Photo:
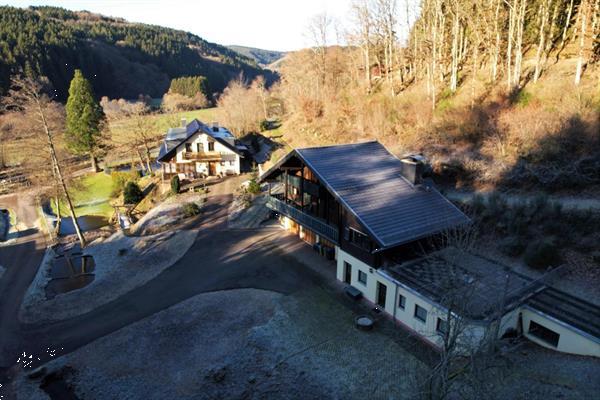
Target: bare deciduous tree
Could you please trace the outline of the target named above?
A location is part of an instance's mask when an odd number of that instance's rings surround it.
[[[78,238],[82,248],[86,246],[86,240],[80,228],[71,198],[67,187],[66,178],[63,173],[63,169],[55,145],[55,133],[61,131],[64,124],[64,114],[59,111],[59,107],[44,93],[42,83],[31,78],[16,77],[11,80],[11,88],[8,96],[2,101],[8,109],[21,114],[27,126],[22,127],[26,133],[35,139],[32,143],[33,148],[40,152],[44,152],[48,155],[50,162],[50,170],[57,185],[61,190],[64,197]],[[45,165],[40,168],[49,167]]]

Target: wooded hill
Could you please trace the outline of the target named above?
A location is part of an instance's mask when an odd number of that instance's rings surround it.
[[[358,0],[353,3],[352,16],[347,22],[349,47],[329,46],[326,40],[332,25],[325,15],[312,20],[311,32],[316,40],[312,49],[288,54],[280,69],[281,83],[277,94],[285,104],[284,126],[288,142],[293,146],[317,145],[378,139],[398,154],[422,150],[433,162],[438,173],[450,175],[464,184],[484,186],[508,185],[522,187],[532,185],[559,190],[571,187],[587,188],[600,183],[600,85],[599,64],[600,0],[423,0],[408,21],[397,21],[403,14],[398,9],[414,3],[394,0]],[[411,27],[408,39],[401,41],[395,31],[398,24]]]
[[[68,86],[75,69],[81,69],[86,77],[92,81],[96,95],[112,98],[135,98],[140,94],[161,97],[169,87],[170,79],[182,76],[206,76],[209,93],[222,91],[229,81],[242,73],[249,79],[261,74],[269,79],[272,75],[258,66],[255,61],[223,46],[208,42],[191,33],[155,26],[129,22],[83,11],[76,12],[54,7],[31,7],[27,9],[0,6],[0,95],[6,92],[11,75],[21,70],[49,77],[59,100],[66,100]]]
[[[258,64],[265,67],[279,60],[285,56],[285,52],[261,49],[243,46],[235,45],[228,46],[228,48],[235,51],[240,54],[252,59]]]

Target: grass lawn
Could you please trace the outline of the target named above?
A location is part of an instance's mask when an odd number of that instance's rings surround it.
[[[71,184],[70,193],[75,206],[75,210],[78,216],[87,215],[95,215],[104,216],[108,218],[113,215],[113,209],[109,202],[110,196],[112,189],[112,180],[110,176],[102,173],[90,174],[76,180]],[[69,216],[64,200],[61,200],[61,215],[66,217]],[[54,204],[52,201],[53,212],[56,212]]]
[[[157,137],[163,137],[167,130],[172,127],[180,126],[182,118],[185,118],[189,124],[189,122],[196,118],[206,123],[210,123],[216,120],[217,113],[217,108],[210,108],[169,114],[151,114],[144,117],[153,121]],[[135,120],[131,118],[124,118],[110,123],[109,128],[114,138],[124,134],[134,126]]]

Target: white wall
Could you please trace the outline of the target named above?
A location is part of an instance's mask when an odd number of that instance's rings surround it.
[[[377,282],[387,285],[387,295],[384,310],[402,324],[422,336],[425,340],[438,347],[442,345],[442,335],[436,332],[437,318],[446,319],[446,310],[415,291],[398,283],[381,271],[373,268],[337,247],[337,280],[344,281],[344,262],[348,262],[352,267],[351,285],[361,291],[366,299],[374,303],[377,301]],[[472,324],[465,328],[463,340],[477,343],[484,338],[486,330],[484,325]],[[422,307],[427,311],[427,317],[425,323],[414,317],[415,305]],[[367,285],[358,281],[358,270],[367,273]],[[404,309],[400,308],[398,300],[400,294],[406,298]]]
[[[600,357],[600,343],[592,339],[588,336],[573,329],[549,316],[525,306],[520,309],[522,314],[524,335],[532,341],[544,347],[567,353],[582,355]],[[559,334],[560,336],[557,347],[554,347],[547,343],[528,333],[530,321],[534,321],[539,324]]]
[[[437,318],[447,319],[446,310],[439,305],[405,285],[394,280],[383,271],[375,269],[340,249],[336,246],[337,262],[337,279],[343,282],[345,274],[344,262],[348,262],[352,266],[351,285],[361,291],[366,299],[373,303],[377,302],[377,281],[387,285],[387,295],[384,310],[402,324],[419,334],[429,342],[437,346],[442,346],[442,336],[436,332]],[[536,343],[548,348],[567,353],[600,357],[600,342],[592,339],[588,336],[554,319],[528,307],[524,306],[515,309],[503,316],[498,333],[500,338],[510,328],[517,328],[519,313],[522,313],[524,336]],[[554,347],[528,333],[529,324],[532,320],[543,326],[560,334],[558,346]],[[484,339],[489,326],[484,323],[471,322],[465,329],[462,340],[466,344],[477,344]],[[416,303],[427,310],[427,317],[424,323],[414,317]],[[367,281],[366,285],[358,281],[358,270],[365,272],[367,276]],[[405,309],[398,308],[398,294],[405,296]]]
[[[196,152],[198,143],[202,144],[202,151],[208,152],[208,142],[214,142],[214,152],[219,153],[228,154],[233,162],[233,166],[229,161],[220,162],[216,162],[216,173],[225,175],[230,174],[240,174],[240,156],[221,143],[212,139],[205,133],[196,133],[184,143],[192,143],[192,151]],[[176,159],[177,163],[183,163],[196,162],[196,171],[199,173],[203,173],[208,175],[208,163],[185,160],[185,144],[183,143],[177,148]]]

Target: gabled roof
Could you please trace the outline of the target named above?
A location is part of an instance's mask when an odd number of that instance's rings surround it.
[[[230,136],[233,137],[230,132],[223,128],[219,128],[219,132],[214,132],[209,126],[194,118],[185,128],[170,128],[163,143],[160,147],[157,161],[162,162],[170,160],[176,152],[178,147],[185,143],[194,135],[200,131],[208,135],[241,157],[245,157],[244,156],[240,149],[230,143],[225,139]]]
[[[433,187],[422,185],[414,186],[401,176],[402,162],[385,149],[379,142],[374,141],[364,143],[297,149],[291,152],[261,176],[260,181],[270,178],[290,158],[297,157],[305,163],[337,200],[353,214],[382,249],[388,248],[420,239],[469,222],[468,217],[442,195]]]

